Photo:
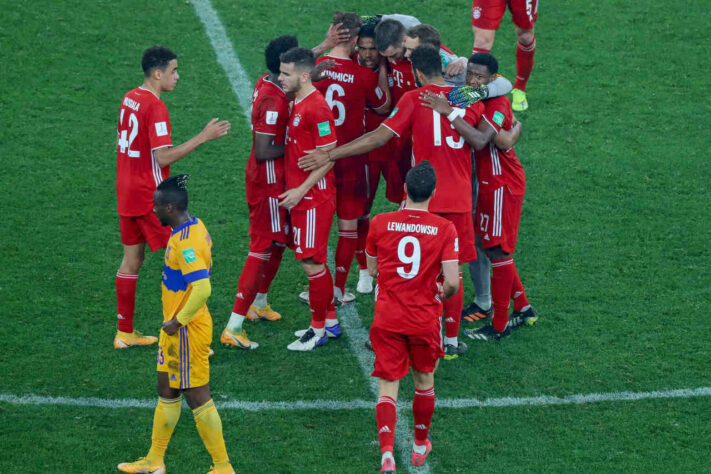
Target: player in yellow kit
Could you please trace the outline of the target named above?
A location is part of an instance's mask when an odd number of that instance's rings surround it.
[[[160,334],[157,361],[159,401],[154,414],[152,442],[148,455],[135,462],[118,464],[118,469],[123,472],[165,474],[164,454],[180,415],[182,394],[192,410],[198,431],[214,463],[210,473],[235,473],[228,458],[222,431],[221,420],[210,395],[209,382],[209,350],[212,339],[212,318],[205,303],[211,294],[210,276],[212,259],[211,254],[212,240],[202,221],[190,215],[187,208],[188,198],[185,184],[189,175],[177,175],[167,179],[158,186],[154,196],[154,211],[162,225],[171,225],[172,231],[165,254],[162,279],[162,299],[164,320]]]

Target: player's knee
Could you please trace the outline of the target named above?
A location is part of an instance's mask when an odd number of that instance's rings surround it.
[[[493,46],[495,37],[495,30],[485,30],[473,27],[474,39],[474,49],[491,50]]]
[[[134,274],[138,273],[145,259],[144,255],[124,255],[123,259],[121,263],[120,271],[124,273]]]
[[[534,34],[533,30],[525,30],[518,34],[518,41],[521,45],[526,46],[530,45],[534,40]]]
[[[415,387],[419,390],[423,390],[431,388],[434,384],[434,374],[431,372],[423,372],[412,370]]]

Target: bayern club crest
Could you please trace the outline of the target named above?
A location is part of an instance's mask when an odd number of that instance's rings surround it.
[[[482,11],[481,7],[475,6],[477,7],[473,7],[472,15],[475,20],[479,19],[481,17]]]
[[[295,126],[295,127],[299,125],[301,118],[300,114],[296,114],[293,121],[293,126]]]

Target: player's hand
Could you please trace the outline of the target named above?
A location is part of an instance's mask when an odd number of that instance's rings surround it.
[[[292,188],[287,190],[283,193],[278,196],[280,200],[278,205],[289,210],[296,206],[303,199],[304,193],[298,188]]]
[[[348,41],[350,38],[350,31],[346,28],[341,28],[343,23],[339,23],[335,25],[330,25],[327,31],[325,41],[324,39],[323,45],[325,50],[329,50],[336,46],[338,43]]]
[[[452,106],[450,105],[448,101],[443,94],[435,94],[430,91],[425,92],[427,93],[420,93],[420,99],[424,106],[432,109],[445,116],[449,115],[453,110]]]
[[[452,106],[464,108],[488,97],[488,90],[486,86],[473,87],[469,86],[458,86],[450,90],[448,97],[449,102]]]
[[[178,322],[177,318],[174,318],[169,321],[163,323],[162,326],[163,331],[167,334],[171,336],[177,333],[177,332],[181,326],[182,325]]]
[[[338,64],[335,60],[329,59],[321,62],[315,65],[311,72],[311,77],[312,81],[317,81],[323,78],[322,73],[326,70],[334,67]]]
[[[468,61],[467,58],[459,57],[458,59],[448,64],[444,71],[445,77],[449,78],[457,76],[461,74],[466,70]]]
[[[204,142],[210,141],[221,137],[227,135],[227,134],[231,127],[231,124],[226,120],[218,122],[219,118],[213,118],[205,127],[201,133],[204,139]]]
[[[443,302],[446,300],[446,296],[445,294],[443,284],[438,281],[436,282],[438,295],[439,296],[441,301]]]
[[[320,168],[325,165],[330,161],[328,153],[318,149],[307,152],[308,154],[299,158],[298,163],[299,168],[305,171],[311,171]]]

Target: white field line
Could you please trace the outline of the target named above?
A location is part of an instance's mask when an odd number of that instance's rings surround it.
[[[702,387],[694,389],[679,389],[644,392],[615,392],[565,395],[561,397],[551,396],[490,398],[481,400],[475,399],[437,399],[436,406],[441,409],[489,408],[499,408],[529,406],[538,406],[542,407],[562,405],[576,405],[609,402],[619,402],[655,399],[684,399],[711,396],[711,387]],[[319,400],[276,401],[242,401],[232,400],[218,401],[219,409],[234,409],[252,412],[275,411],[324,410],[373,410],[373,400],[356,399],[346,401],[317,399]],[[24,395],[5,394],[0,394],[0,402],[18,405],[41,405],[119,409],[126,408],[155,408],[156,399],[107,399],[95,397],[57,397],[28,394]],[[411,400],[402,399],[398,403],[402,409],[410,408]]]

